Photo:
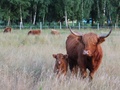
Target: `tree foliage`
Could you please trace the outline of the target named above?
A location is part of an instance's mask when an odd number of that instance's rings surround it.
[[[60,22],[66,21],[66,25],[67,24],[67,20],[71,20],[72,21],[77,20],[78,22],[82,22],[83,19],[89,20],[90,17],[92,20],[92,25],[94,25],[94,23],[98,23],[99,22],[101,26],[103,26],[107,23],[108,25],[110,21],[113,23],[120,24],[120,0],[0,0],[0,20],[7,22],[5,23],[18,24],[22,21],[22,22],[27,23],[35,24],[38,22],[45,22],[62,21]]]

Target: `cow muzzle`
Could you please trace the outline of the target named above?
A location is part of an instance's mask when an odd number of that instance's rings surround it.
[[[83,55],[91,56],[91,54],[89,50],[84,50],[83,53]]]

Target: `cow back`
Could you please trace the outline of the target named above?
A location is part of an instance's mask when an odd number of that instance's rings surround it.
[[[11,28],[10,27],[6,27],[4,30],[4,32],[11,32]]]
[[[82,43],[80,43],[79,38],[75,36],[72,34],[71,34],[67,37],[66,44],[66,50],[69,57],[73,59],[77,59],[78,57],[78,53],[81,54],[82,54],[83,47],[84,49],[84,47]],[[81,50],[81,51],[77,51],[80,50]]]
[[[41,30],[32,30],[28,32],[28,35],[31,35],[29,34],[34,35],[40,35],[41,34]]]
[[[59,31],[55,30],[51,30],[51,34],[54,35],[59,35],[61,33]]]

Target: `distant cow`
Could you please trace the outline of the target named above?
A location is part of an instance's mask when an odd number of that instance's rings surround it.
[[[99,36],[97,34],[93,33],[89,33],[83,34],[77,33],[72,31],[71,28],[69,28],[72,34],[71,34],[67,37],[66,44],[66,48],[69,60],[69,63],[70,69],[72,72],[76,72],[77,74],[77,67],[79,66],[81,74],[81,75],[84,79],[87,75],[87,71],[86,70],[87,68],[90,72],[89,77],[90,75],[90,80],[94,79],[93,78],[94,73],[96,72],[100,65],[102,60],[103,54],[102,48],[101,47],[101,43],[105,41],[105,38],[109,36],[112,30],[112,28],[108,34]]]
[[[57,73],[58,77],[62,74],[62,75],[66,75],[68,68],[68,55],[65,55],[61,53],[57,53],[59,54],[53,54],[53,56],[55,59],[56,60],[55,63],[54,69],[54,73]]]
[[[11,32],[11,28],[10,27],[6,27],[4,30],[4,32]]]
[[[59,35],[61,33],[59,31],[52,29],[51,32],[51,34],[55,35]]]
[[[30,30],[28,33],[29,36],[30,34],[33,35],[40,35],[41,34],[41,30]]]

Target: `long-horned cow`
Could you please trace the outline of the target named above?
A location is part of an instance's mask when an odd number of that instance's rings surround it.
[[[110,30],[108,34],[104,35],[100,35],[100,36],[94,33],[89,33],[83,34],[77,33],[71,30],[70,26],[69,28],[70,30],[72,34],[71,34],[67,37],[66,44],[66,48],[69,60],[69,65],[71,72],[77,74],[78,70],[78,66],[80,68],[80,72],[82,77],[85,78],[87,76],[87,72],[86,69],[88,69],[90,71],[89,76],[90,76],[90,80],[92,80],[95,72],[96,72],[100,65],[102,60],[103,54],[102,48],[101,47],[101,43],[105,41],[105,37],[106,39],[111,33],[112,29]]]
[[[41,34],[41,30],[30,30],[28,33],[29,36],[30,34],[33,35],[40,35]]]

